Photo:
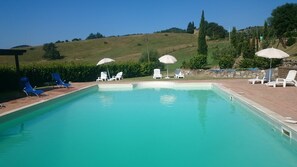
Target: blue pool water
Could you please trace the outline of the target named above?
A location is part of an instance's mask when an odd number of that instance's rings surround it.
[[[63,167],[67,166],[76,167],[86,166],[119,167],[214,167],[220,166],[237,167],[297,167],[297,146],[296,142],[283,135],[245,107],[236,102],[232,102],[211,90],[184,90],[162,89],[142,89],[130,91],[102,91],[92,88],[84,92],[41,105],[25,111],[16,118],[1,122],[0,129],[0,167]]]

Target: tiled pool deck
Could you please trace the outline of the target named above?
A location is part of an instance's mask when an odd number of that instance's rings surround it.
[[[202,82],[217,83],[230,90],[238,94],[243,97],[248,99],[278,114],[283,117],[290,117],[294,120],[297,120],[297,87],[289,86],[285,88],[281,87],[274,88],[259,84],[251,85],[253,84],[248,84],[247,79],[239,79],[217,80],[179,80],[171,80],[177,82],[187,82],[196,83]],[[31,104],[37,103],[63,95],[87,87],[98,84],[95,82],[89,82],[87,83],[72,83],[73,87],[68,89],[66,88],[56,88],[45,92],[46,96],[37,97],[35,96],[26,97],[13,100],[3,103],[7,107],[0,108],[0,116],[18,109]],[[106,82],[110,84],[115,83],[128,83],[133,82],[128,80],[124,80],[120,81]],[[297,129],[297,124],[291,124],[295,129]],[[169,80],[163,80],[166,81],[171,81]]]

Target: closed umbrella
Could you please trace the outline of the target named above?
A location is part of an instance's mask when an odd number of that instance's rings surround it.
[[[104,58],[100,60],[97,64],[97,65],[101,65],[105,64],[116,61],[110,58]],[[108,66],[107,69],[108,76],[110,79],[110,73],[109,75]]]
[[[280,59],[284,58],[289,57],[289,56],[290,55],[285,52],[281,50],[273,48],[268,48],[261,50],[255,53],[257,56],[261,57],[268,58],[270,59],[270,63],[269,78],[269,83],[271,80],[271,71],[272,59],[275,58]]]
[[[178,61],[176,59],[174,56],[169,55],[165,55],[159,58],[159,60],[160,62],[166,64],[167,66],[167,78],[166,76],[167,80],[169,78],[168,75],[168,64],[173,64]]]

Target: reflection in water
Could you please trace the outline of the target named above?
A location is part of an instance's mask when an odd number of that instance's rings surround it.
[[[198,91],[200,92],[194,91],[190,91],[189,94],[191,96],[197,98],[198,102],[198,113],[199,121],[204,130],[206,130],[205,126],[207,115],[207,107],[209,92],[207,91]]]
[[[24,123],[22,123],[14,127],[8,129],[2,132],[0,132],[0,157],[1,157],[11,150],[13,148],[16,146],[20,146],[27,141],[30,140],[30,132],[25,130],[24,127]]]
[[[0,133],[0,138],[3,137],[9,137],[13,136],[22,135],[24,131],[24,123],[22,123],[14,127],[10,128],[9,129],[4,131]]]
[[[103,94],[99,95],[99,97],[100,101],[103,106],[111,106],[113,102],[113,99],[111,95]]]
[[[170,105],[174,103],[175,103],[176,99],[176,96],[174,95],[164,95],[160,96],[160,103],[166,105]]]

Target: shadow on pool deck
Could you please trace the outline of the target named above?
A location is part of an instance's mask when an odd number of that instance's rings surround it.
[[[6,107],[1,107],[0,110],[0,115],[12,111],[10,110],[15,110],[22,107],[32,104],[36,103],[50,99],[54,98],[60,95],[67,94],[65,93],[73,92],[82,88],[97,84],[94,82],[88,82],[84,83],[72,83],[72,87],[68,88],[49,87],[41,89],[45,91],[40,97],[34,96],[25,96],[25,93],[18,93],[18,95],[14,96],[18,98],[11,100],[1,103]]]
[[[264,85],[258,84],[253,85],[248,83],[247,79],[237,79],[215,80],[185,80],[181,79],[179,80],[174,80],[174,82],[204,82],[217,83],[221,84],[225,87],[259,104],[284,117],[292,117],[292,119],[297,120],[297,88],[290,86],[285,88],[281,87],[274,88],[272,87],[268,87]],[[73,83],[71,88],[60,88],[50,89],[45,92],[45,96],[38,97],[34,96],[24,97],[8,101],[4,103],[5,107],[0,108],[0,114],[11,111],[24,106],[42,101],[53,98],[59,95],[75,91],[87,86],[96,85],[96,82],[88,82],[84,83]],[[136,82],[138,81],[125,80],[114,82],[103,82],[108,84],[119,83],[125,83]],[[157,80],[160,81],[171,81],[169,80]]]

